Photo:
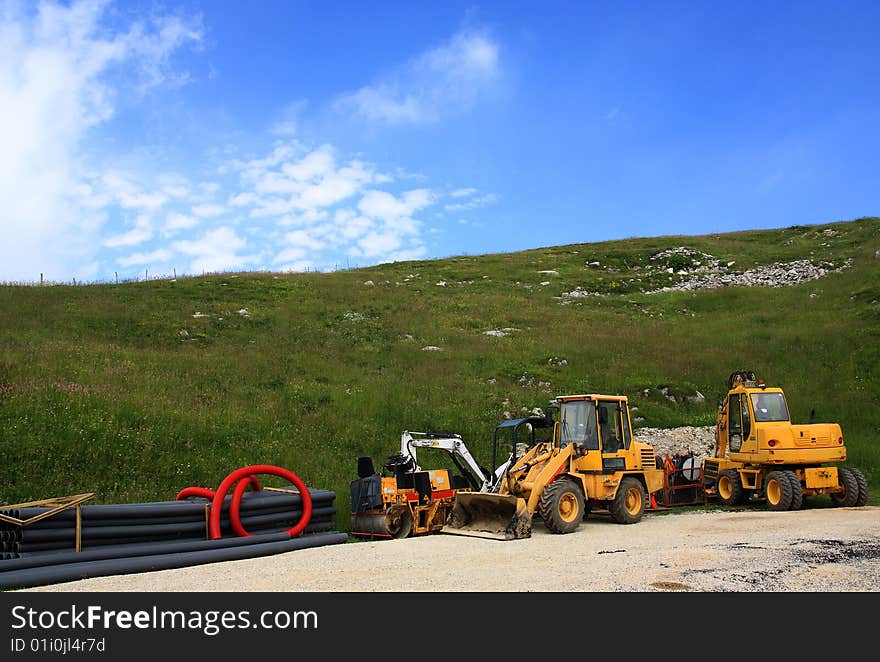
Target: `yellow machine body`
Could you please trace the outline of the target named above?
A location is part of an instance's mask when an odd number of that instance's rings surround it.
[[[864,505],[867,500],[867,483],[859,470],[836,466],[848,459],[841,426],[835,423],[792,424],[783,389],[764,385],[763,380],[755,380],[753,373],[739,372],[732,375],[728,382],[729,390],[717,414],[715,456],[704,461],[703,470],[706,493],[729,505],[743,503],[756,494],[763,495],[772,510],[798,509],[803,506],[803,496],[829,494],[836,505]]]

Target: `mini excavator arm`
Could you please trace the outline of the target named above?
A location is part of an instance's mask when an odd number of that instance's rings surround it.
[[[459,435],[444,436],[433,433],[404,431],[401,436],[401,453],[411,457],[416,461],[416,467],[418,471],[418,464],[415,448],[431,448],[446,451],[460,469],[463,462],[480,484],[474,488],[485,492],[491,487],[492,475],[487,475],[487,471],[479,465]]]

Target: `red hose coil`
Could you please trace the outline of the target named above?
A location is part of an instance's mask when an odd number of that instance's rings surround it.
[[[244,478],[260,474],[274,475],[290,481],[299,491],[302,503],[302,511],[298,523],[286,531],[291,538],[300,534],[306,527],[311,519],[312,511],[312,501],[310,493],[301,479],[291,471],[272,465],[252,465],[235,470],[226,477],[213,495],[209,523],[209,534],[211,539],[218,539],[222,537],[220,529],[220,516],[223,502],[227,493],[232,486]],[[244,536],[251,535],[242,527],[239,515],[240,498],[244,491],[244,487],[237,486],[230,507],[230,522],[234,531],[239,535]]]

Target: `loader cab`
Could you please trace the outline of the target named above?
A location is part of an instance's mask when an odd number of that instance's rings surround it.
[[[559,414],[560,426],[560,447],[574,442],[581,453],[601,450],[602,455],[611,455],[630,448],[632,441],[631,426],[626,399],[618,397],[586,396],[567,396],[558,399],[560,408]]]

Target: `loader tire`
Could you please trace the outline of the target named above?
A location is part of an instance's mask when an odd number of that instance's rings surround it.
[[[858,503],[860,496],[859,484],[856,476],[849,468],[841,467],[838,470],[839,484],[844,487],[844,491],[839,493],[830,493],[832,504],[839,507],[853,507]]]
[[[790,470],[784,472],[787,476],[792,488],[792,500],[790,506],[790,510],[800,510],[803,506],[804,500],[803,489],[801,485],[800,480],[795,472]]]
[[[639,480],[631,476],[627,476],[622,479],[617,492],[609,509],[613,519],[618,523],[625,524],[632,524],[638,522],[642,517],[648,497],[645,488]]]
[[[740,475],[735,469],[728,469],[721,472],[718,476],[716,488],[717,494],[721,502],[725,505],[742,505],[748,497],[748,495],[743,487]]]
[[[854,477],[858,485],[858,497],[854,505],[860,507],[866,505],[868,500],[868,483],[866,478],[860,470],[855,468],[849,468],[849,470]]]
[[[538,512],[548,529],[554,533],[563,534],[572,532],[578,528],[583,517],[584,503],[584,496],[581,489],[572,479],[562,478],[554,481],[546,486],[538,502]]]
[[[787,471],[771,471],[766,476],[764,480],[764,495],[770,510],[779,511],[789,510],[792,503],[792,486],[787,475]]]

